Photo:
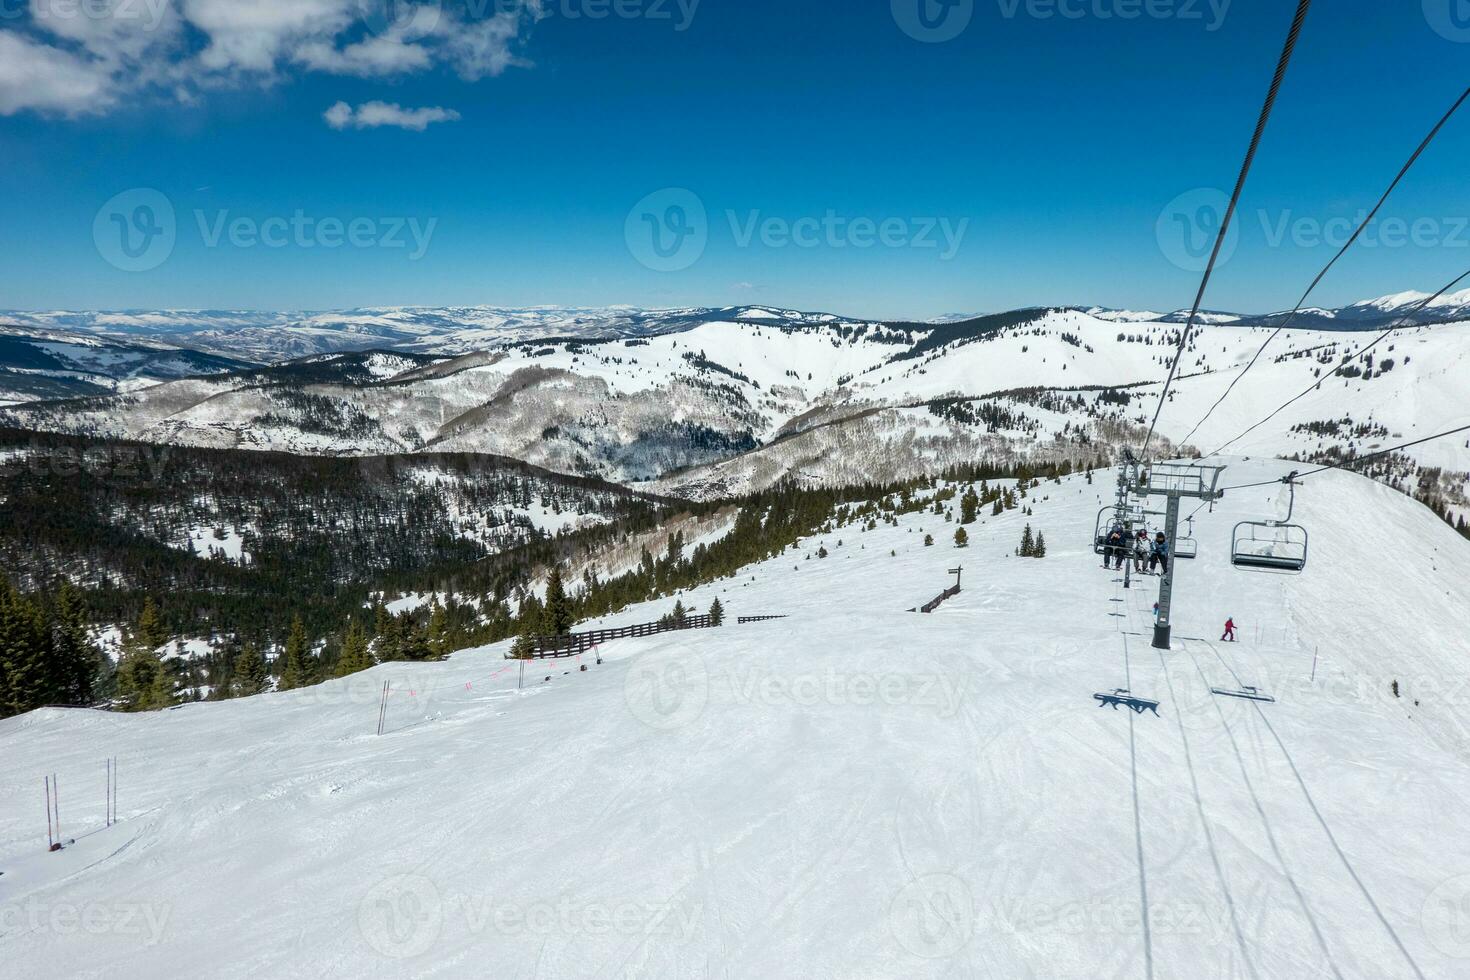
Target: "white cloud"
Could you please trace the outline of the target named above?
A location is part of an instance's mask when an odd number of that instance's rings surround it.
[[[27,19],[5,19],[0,35],[0,115],[29,110],[69,115],[104,111],[127,99],[167,97],[188,103],[214,87],[272,84],[300,71],[383,79],[445,67],[470,82],[528,64],[517,52],[522,33],[539,18],[541,0],[512,0],[515,9],[506,10],[503,2],[469,7],[488,11],[480,19],[443,10],[437,0],[407,3],[378,0],[84,0],[31,0]]]
[[[323,113],[325,120],[333,129],[395,127],[422,132],[432,123],[460,120],[459,112],[441,107],[430,107],[406,109],[397,104],[371,100],[355,108],[340,100]]]
[[[72,115],[105,111],[110,106],[109,79],[105,69],[90,61],[53,47],[32,42],[10,32],[0,32],[0,115],[11,115],[23,110],[37,110]]]

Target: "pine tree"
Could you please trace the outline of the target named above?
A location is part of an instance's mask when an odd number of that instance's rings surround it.
[[[570,602],[565,592],[561,572],[559,566],[553,566],[547,585],[545,615],[544,622],[552,635],[561,636],[570,632],[575,621]],[[675,538],[670,538],[671,552]],[[679,538],[682,548],[682,533]]]
[[[234,670],[233,693],[237,696],[247,696],[257,694],[265,689],[269,676],[266,664],[256,646],[248,643],[237,659]]]
[[[968,535],[964,528],[960,526],[955,533],[954,540],[956,547],[961,548],[967,547],[968,541]]]
[[[960,523],[967,525],[975,522],[979,505],[979,499],[972,487],[961,497],[961,514]]]
[[[709,617],[711,626],[717,627],[722,625],[724,618],[724,609],[718,597],[715,597],[709,609]]]
[[[1033,557],[1035,546],[1034,534],[1031,525],[1028,523],[1025,527],[1023,533],[1019,553],[1020,557]]]
[[[525,617],[522,621],[516,640],[511,649],[511,657],[515,659],[532,659],[535,653],[536,645],[535,641],[539,634],[531,619]]]
[[[138,642],[153,650],[157,650],[169,641],[169,631],[163,623],[153,599],[149,596],[145,601],[135,628],[135,635]]]
[[[933,546],[934,542],[932,534],[928,534],[926,533],[924,537],[923,543],[925,547],[929,547]]]
[[[0,715],[15,714],[31,710],[46,703],[49,692],[49,645],[43,618],[36,606],[12,588],[4,578],[0,576],[0,662],[0,671],[4,676],[4,687],[0,691]]]
[[[447,609],[436,602],[432,609],[427,628],[428,640],[434,659],[442,659],[453,651],[454,643]]]
[[[82,593],[63,578],[57,593],[53,637],[56,684],[55,697],[59,704],[88,705],[94,701],[102,662],[100,653],[87,634]]]
[[[285,664],[281,674],[278,690],[287,691],[310,685],[314,681],[313,672],[307,661],[309,655],[307,639],[302,621],[299,615],[293,618],[285,648],[284,657]]]
[[[1046,545],[1043,533],[1038,532],[1036,538],[1035,544],[1033,552],[1033,557],[1038,558],[1044,558],[1046,555]]]
[[[375,666],[369,650],[368,638],[365,629],[354,619],[349,624],[343,636],[342,647],[334,672],[336,677],[345,677]]]
[[[175,680],[171,668],[161,657],[157,650],[168,642],[168,634],[159,617],[156,606],[151,598],[146,599],[138,620],[127,641],[122,659],[118,669],[118,692],[128,710],[152,710],[170,706],[176,702]]]
[[[681,600],[676,600],[676,604],[673,611],[671,618],[672,625],[676,628],[683,628],[687,622],[687,611]]]

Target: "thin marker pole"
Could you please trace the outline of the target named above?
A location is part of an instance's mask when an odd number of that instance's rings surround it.
[[[1314,658],[1311,675],[1311,681],[1315,682],[1315,673],[1317,668],[1318,658],[1320,647],[1314,647]]]
[[[44,777],[45,787],[46,814],[48,829],[48,851],[54,844],[54,839],[52,827],[52,816],[51,793],[50,776]]]
[[[53,792],[52,797],[55,814],[56,842],[60,844],[61,838],[59,816],[59,782],[56,774],[52,774],[52,782]]]
[[[105,760],[105,772],[106,776],[105,793],[105,827],[111,827],[111,759],[110,757]]]

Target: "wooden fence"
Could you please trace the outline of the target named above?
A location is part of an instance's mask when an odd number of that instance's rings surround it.
[[[620,638],[649,636],[668,631],[710,628],[714,626],[708,614],[685,615],[681,625],[670,621],[663,621],[556,636],[534,638],[532,659],[551,659],[571,657],[585,652],[606,641]],[[738,623],[763,621],[786,618],[786,616],[767,615],[739,617]]]
[[[585,652],[595,646],[612,639],[649,636],[672,630],[709,628],[713,625],[708,614],[686,615],[681,625],[670,621],[663,621],[556,636],[534,638],[532,659],[545,659],[569,657]]]
[[[958,584],[946,590],[929,602],[920,607],[920,611],[924,613],[931,613],[941,604],[947,599],[956,595],[962,590]]]

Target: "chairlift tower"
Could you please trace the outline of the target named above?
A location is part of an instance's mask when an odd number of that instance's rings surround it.
[[[1162,496],[1166,498],[1165,533],[1171,551],[1160,586],[1159,610],[1154,629],[1153,648],[1166,650],[1171,648],[1171,609],[1174,578],[1178,566],[1177,556],[1173,551],[1177,537],[1181,501],[1186,498],[1213,502],[1223,495],[1217,488],[1220,474],[1225,467],[1211,467],[1182,463],[1152,463],[1132,491],[1140,496]]]

